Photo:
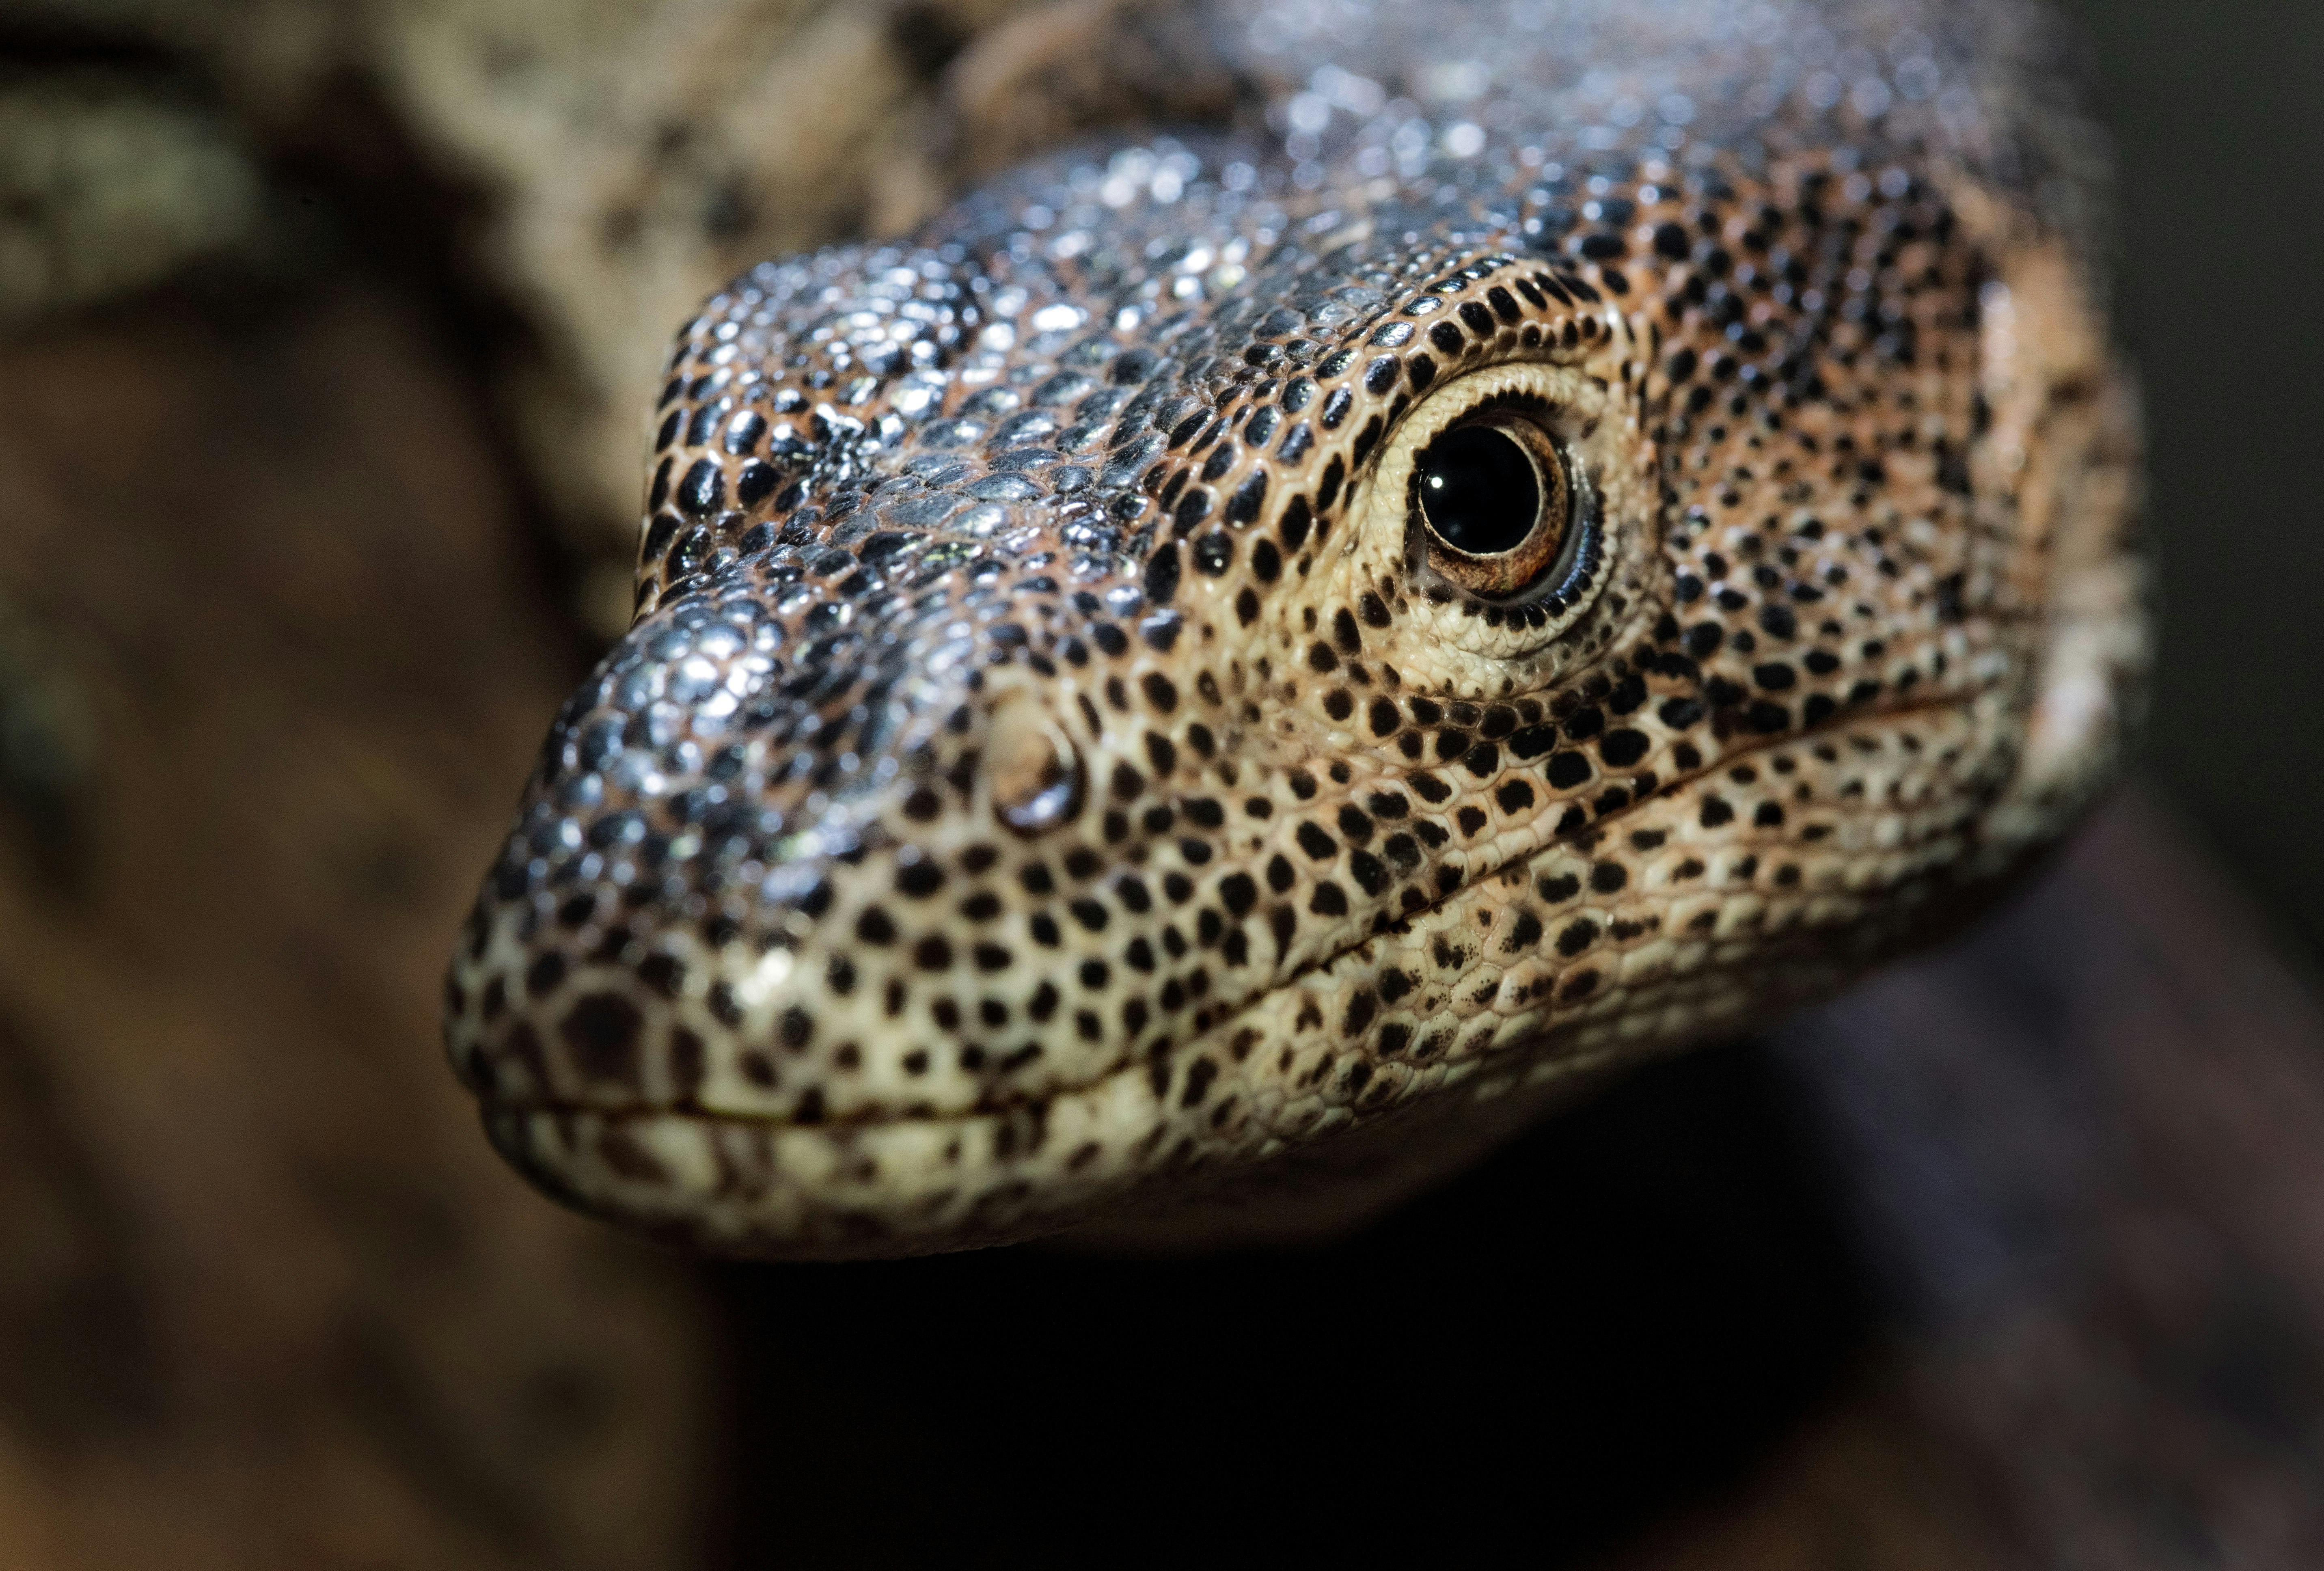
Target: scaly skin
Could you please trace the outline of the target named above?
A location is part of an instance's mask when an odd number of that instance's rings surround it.
[[[782,1256],[883,1255],[972,1246],[1126,1216],[1172,1240],[1253,1238],[1342,1222],[1481,1151],[1587,1071],[1738,1030],[1822,993],[1975,907],[2068,824],[2110,770],[2144,646],[2134,552],[2135,418],[2107,348],[2085,237],[2087,138],[2049,98],[2043,27],[2017,5],[1544,3],[1178,13],[1186,83],[1231,83],[1243,107],[1230,128],[1084,145],[1002,177],[900,245],[844,247],[752,270],[682,330],[660,401],[633,630],[565,709],[452,966],[447,1039],[499,1149],[560,1197],[709,1249]],[[1462,587],[1414,510],[1413,455],[1447,420],[1499,398],[1563,444],[1592,534],[1574,570],[1487,600]],[[1027,73],[1102,105],[1111,14],[1075,11],[1094,36]]]

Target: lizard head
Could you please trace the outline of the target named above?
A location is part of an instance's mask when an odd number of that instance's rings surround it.
[[[895,247],[849,247],[754,270],[684,329],[661,397],[633,629],[564,710],[452,967],[447,1040],[503,1151],[558,1194],[709,1248],[781,1254],[900,1253],[1020,1237],[1296,1160],[1356,1131],[1493,1129],[1586,1070],[1739,1030],[1849,978],[1986,895],[2067,821],[2107,769],[2137,649],[2129,419],[2076,265],[1992,189],[1834,148],[1759,161],[1637,151],[1587,166],[1512,146],[1314,196],[1222,144],[1158,141],[1031,167]]]

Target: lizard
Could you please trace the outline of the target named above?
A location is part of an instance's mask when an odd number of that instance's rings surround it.
[[[776,1258],[897,1257],[1045,1236],[1223,1247],[1331,1234],[1459,1168],[1616,1067],[1749,1030],[1972,918],[2070,827],[2117,767],[2148,661],[2135,387],[2107,336],[2102,152],[2065,84],[2055,23],[2021,0],[1268,0],[1268,4],[1052,7],[1008,93],[1025,145],[914,234],[764,263],[733,280],[679,330],[653,411],[632,628],[562,709],[457,944],[445,990],[446,1047],[498,1151],[556,1197],[693,1249]]]

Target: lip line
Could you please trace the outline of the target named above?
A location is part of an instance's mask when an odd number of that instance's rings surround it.
[[[1140,1066],[1127,1063],[1088,1081],[995,1104],[981,1104],[964,1110],[918,1118],[901,1115],[834,1115],[810,1124],[782,1114],[720,1111],[676,1105],[602,1104],[560,1099],[506,1101],[478,1098],[484,1116],[539,1114],[594,1116],[612,1123],[669,1118],[706,1124],[838,1132],[906,1127],[926,1129],[1010,1114],[1084,1093]],[[1464,879],[1460,888],[1399,919],[1399,929],[1448,904],[1468,890],[1557,849],[1570,848],[1582,836],[1598,834],[1652,803],[1666,799],[1669,791],[1706,778],[1739,762],[1786,744],[1796,745],[1846,725],[1885,721],[1954,706],[1975,694],[1964,694],[1840,716],[1810,730],[1764,737],[1671,782],[1671,786],[1566,836],[1553,839],[1514,860]],[[1333,966],[1382,935],[1375,931],[1305,964],[1173,1050],[1173,1058],[1218,1036],[1271,996]]]

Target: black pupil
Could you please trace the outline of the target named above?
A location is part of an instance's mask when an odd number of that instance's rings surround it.
[[[1490,425],[1457,428],[1436,439],[1417,457],[1421,504],[1429,525],[1448,546],[1473,556],[1497,555],[1515,549],[1526,541],[1536,525],[1542,507],[1540,484],[1530,458],[1516,439]]]

